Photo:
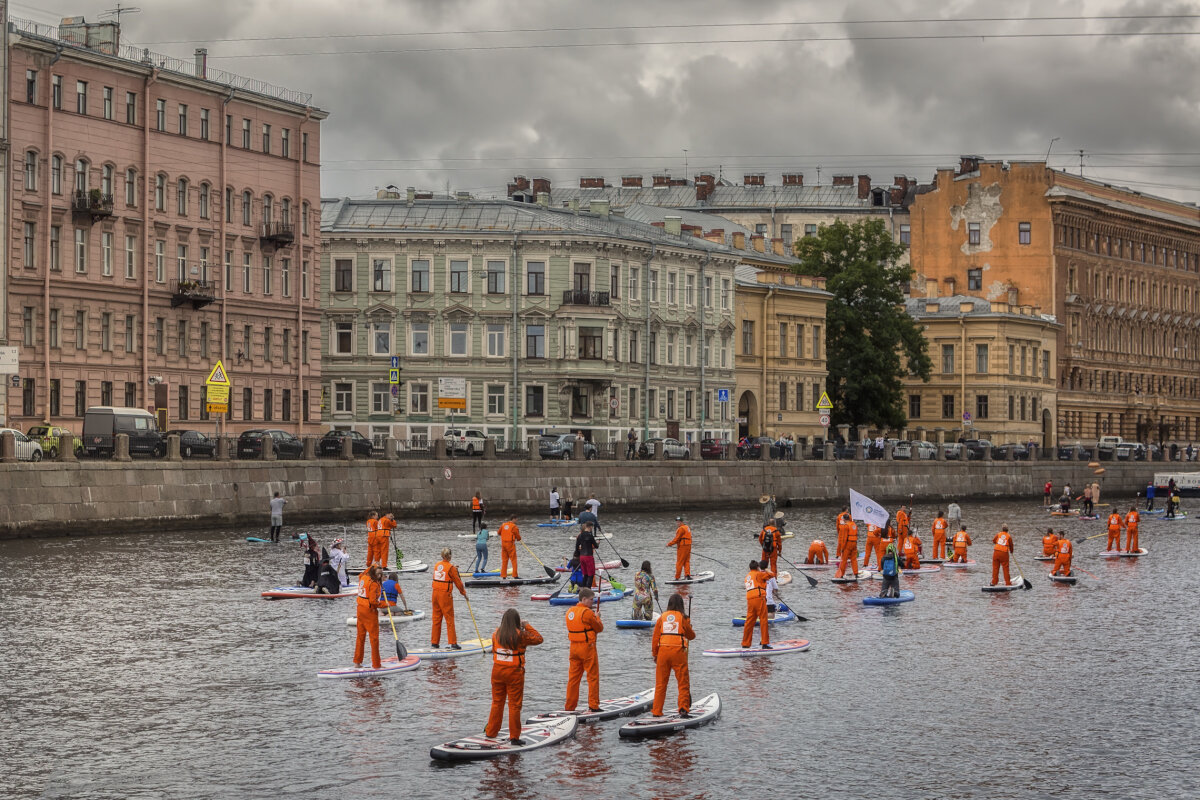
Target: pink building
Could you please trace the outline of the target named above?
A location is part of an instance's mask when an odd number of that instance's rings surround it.
[[[121,45],[116,24],[89,25],[71,17],[55,28],[14,20],[10,56],[11,256],[8,266],[8,342],[20,346],[20,388],[6,388],[9,424],[23,429],[44,420],[80,431],[84,409],[94,405],[138,406],[158,413],[161,424],[214,431],[218,418],[206,412],[205,380],[218,358],[224,359],[232,384],[228,432],[263,426],[316,432],[320,422],[320,175],[320,123],[328,114],[309,106],[309,96],[207,68],[203,49],[191,63]]]

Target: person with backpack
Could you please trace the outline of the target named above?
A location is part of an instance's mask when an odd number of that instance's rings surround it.
[[[782,532],[779,526],[783,525],[782,512],[777,512],[774,519],[764,525],[758,537],[762,551],[762,556],[760,562],[765,569],[769,563],[772,572],[777,572],[777,560],[782,548]]]
[[[881,590],[879,597],[883,598],[899,596],[899,558],[895,544],[887,544],[880,565],[882,580]]]

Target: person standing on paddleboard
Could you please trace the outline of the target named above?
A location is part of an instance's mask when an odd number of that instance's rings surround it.
[[[306,587],[314,587],[317,580],[321,558],[321,550],[316,540],[311,536],[307,536],[302,542],[304,571],[300,585]]]
[[[495,739],[500,731],[506,701],[508,706],[508,727],[510,744],[520,746],[526,743],[520,739],[525,673],[525,654],[528,647],[541,644],[544,640],[535,628],[527,622],[522,622],[518,612],[511,608],[504,612],[500,625],[493,633],[493,665],[491,677],[492,701],[484,736]]]
[[[870,564],[872,561],[872,555],[875,555],[876,570],[881,564],[884,547],[882,543],[881,529],[878,526],[868,523],[865,548],[862,567],[864,571],[870,570]]]
[[[329,558],[331,566],[337,574],[339,581],[340,587],[347,587],[349,583],[348,575],[346,569],[349,558],[345,550],[344,540],[338,537],[331,545]]]
[[[1082,501],[1081,514],[1088,516],[1092,516],[1094,507],[1093,502],[1093,491],[1091,486],[1085,485],[1082,496]]]
[[[962,523],[962,512],[961,508],[957,502],[951,502],[947,507],[947,514],[948,532],[956,529]]]
[[[909,534],[911,519],[911,508],[903,504],[896,514],[896,530],[898,538],[897,544],[898,548],[902,545],[904,538]]]
[[[472,533],[476,532],[483,523],[483,517],[485,505],[481,497],[480,491],[476,491],[471,499],[472,519]]]
[[[1138,530],[1140,522],[1140,515],[1135,505],[1131,505],[1129,511],[1125,516],[1126,538],[1126,552],[1135,553],[1139,551],[1138,534]]]
[[[394,513],[389,513],[379,520],[376,534],[378,562],[385,571],[388,567],[388,560],[392,545],[391,541],[397,524]],[[396,566],[401,567],[401,563]]]
[[[522,540],[516,521],[517,517],[514,513],[506,522],[501,525],[498,533],[501,541],[501,578],[506,580],[508,567],[511,561],[513,573],[512,578],[519,579],[515,543]]]
[[[895,544],[888,544],[885,549],[880,564],[880,571],[882,578],[882,584],[879,598],[899,597],[899,558]]]
[[[667,688],[671,674],[674,674],[678,690],[678,707],[679,715],[686,718],[690,711],[691,702],[688,660],[688,642],[695,639],[696,635],[684,610],[683,597],[678,594],[672,594],[668,601],[666,610],[659,618],[655,625],[652,640],[652,656],[656,664],[656,679],[652,715],[656,717],[663,716]]]
[[[358,584],[356,621],[357,625],[356,640],[353,661],[355,668],[361,668],[364,656],[365,641],[369,637],[371,649],[372,665],[375,670],[381,669],[381,657],[379,647],[379,620],[378,611],[383,605],[381,582],[383,570],[376,565],[371,565],[360,575]]]
[[[481,519],[480,527],[475,540],[476,559],[472,567],[472,572],[485,572],[488,559],[488,541],[490,533],[485,523]]]
[[[857,549],[858,545],[858,530],[857,525],[851,517],[848,506],[844,506],[837,519],[838,537],[838,553],[839,565],[835,577],[840,578],[845,575],[847,566],[849,565],[851,577],[856,577],[858,573]]]
[[[782,545],[782,512],[777,512],[775,518],[765,524],[759,534],[758,538],[762,552],[760,561],[764,566],[769,563],[774,571],[777,563],[777,559]]]
[[[581,574],[582,586],[590,588],[597,585],[594,552],[597,546],[597,541],[594,535],[592,523],[581,523],[581,530],[576,539],[574,551],[574,556],[578,561]]]
[[[949,561],[957,563],[965,563],[968,559],[968,547],[974,543],[969,535],[965,525],[960,524],[960,529],[954,534],[953,541],[953,555]]]
[[[932,559],[945,559],[946,555],[946,549],[948,522],[944,517],[943,512],[939,509],[931,527],[933,545],[932,554]]]
[[[1148,483],[1145,494],[1146,500],[1146,510],[1150,511],[1154,510],[1154,507],[1156,488],[1152,478]]]
[[[667,543],[668,548],[675,546],[677,550],[674,580],[679,580],[682,573],[688,581],[692,580],[690,573],[690,558],[692,546],[692,533],[690,528],[684,521],[681,515],[675,518],[678,524],[674,538]]]
[[[653,620],[653,605],[659,598],[656,580],[653,575],[650,561],[646,560],[642,562],[641,566],[634,580],[634,593],[632,599],[633,606],[631,618],[635,620]]]
[[[270,513],[270,532],[269,537],[272,542],[277,543],[280,541],[280,536],[283,523],[283,512],[284,506],[290,501],[281,497],[279,492],[275,492],[273,498],[269,501]]]
[[[453,598],[453,591],[456,587],[463,598],[467,596],[457,568],[450,561],[452,554],[451,549],[446,548],[441,551],[441,560],[435,566],[433,571],[431,648],[439,648],[442,620],[445,619],[448,645],[450,650],[460,650],[456,634]]]
[[[1044,486],[1044,490],[1043,503],[1044,507],[1048,507],[1051,505],[1051,501],[1053,489],[1053,485],[1051,480],[1047,480]]]
[[[1105,549],[1109,551],[1119,551],[1121,548],[1121,533],[1123,525],[1123,520],[1119,512],[1114,509],[1111,513],[1107,521],[1107,540]]]
[[[768,581],[775,574],[765,569],[760,569],[759,562],[749,561],[749,571],[744,580],[744,586],[746,593],[747,606],[742,643],[742,648],[748,648],[752,645],[755,622],[758,622],[760,630],[760,645],[762,649],[770,649],[769,618],[766,601],[766,586]]]
[[[580,685],[583,675],[587,674],[588,690],[588,711],[600,712],[599,665],[596,645],[598,633],[604,630],[603,623],[593,609],[595,602],[593,591],[585,585],[579,591],[577,604],[565,613],[565,622],[570,644],[569,655],[569,670],[564,711],[575,711],[578,703]]]
[[[550,521],[554,522],[558,520],[560,516],[561,499],[556,486],[552,488],[549,497]]]
[[[378,548],[377,533],[379,518],[378,512],[372,511],[366,521],[367,544],[366,555],[366,565],[369,566],[377,562],[377,552]]]
[[[1005,585],[1012,586],[1009,572],[1010,556],[1014,551],[1013,539],[1006,525],[993,538],[994,545],[992,571],[991,586],[997,586],[1000,569],[1004,572]]]

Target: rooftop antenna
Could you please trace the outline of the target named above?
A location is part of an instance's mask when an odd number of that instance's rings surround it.
[[[816,171],[816,183],[819,187],[820,183],[820,178],[821,166],[817,164]]]
[[[112,17],[117,25],[120,26],[121,14],[138,13],[142,10],[137,7],[124,7],[118,2],[115,9],[111,9],[102,13],[100,18]]]
[[[1084,161],[1084,150],[1079,148],[1079,171],[1080,177],[1083,177]]]
[[[1046,154],[1045,159],[1047,163],[1054,143],[1062,137],[1053,137],[1050,141]]]
[[[688,164],[688,149],[684,147],[682,151],[684,158],[684,179],[686,180],[689,173]]]

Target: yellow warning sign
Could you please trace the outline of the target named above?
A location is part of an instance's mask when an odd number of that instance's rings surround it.
[[[218,360],[207,378],[206,383],[212,385],[229,386],[230,382],[222,361]]]
[[[822,393],[816,406],[817,410],[825,410],[832,409],[833,405],[826,391]]]

